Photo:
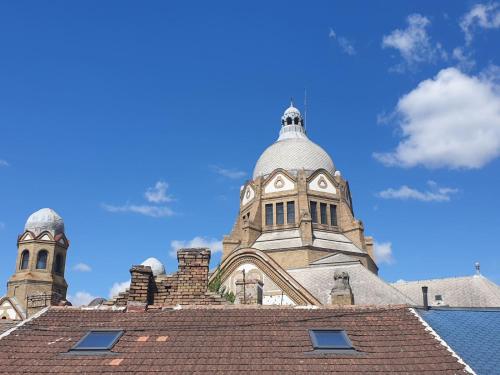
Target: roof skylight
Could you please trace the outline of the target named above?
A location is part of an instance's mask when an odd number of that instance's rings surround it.
[[[343,350],[354,349],[352,344],[347,334],[344,330],[320,329],[310,329],[309,332],[312,344],[314,349],[326,350],[331,349]]]
[[[116,343],[123,333],[123,330],[91,330],[85,334],[83,338],[79,341],[72,347],[71,351],[109,351]]]

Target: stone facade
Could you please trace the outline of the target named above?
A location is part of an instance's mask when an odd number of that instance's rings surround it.
[[[355,217],[349,184],[335,168],[333,162],[326,152],[307,138],[300,112],[292,106],[284,112],[279,139],[264,152],[257,162],[252,180],[246,182],[240,191],[240,209],[231,233],[223,239],[223,263],[241,250],[261,251],[275,261],[280,268],[279,274],[291,270],[311,267],[329,257],[339,255],[349,258],[349,262],[357,262],[376,275],[378,270],[373,253],[373,238],[365,236],[363,223]],[[292,284],[279,286],[271,280],[272,274],[264,272],[262,288],[265,302],[286,300],[298,304],[312,300],[302,292],[292,291]],[[224,275],[225,287],[239,295],[242,281],[236,281],[235,274],[230,274],[225,270],[221,270]],[[348,297],[345,304],[352,304]],[[237,268],[231,272],[242,272]]]
[[[28,317],[45,307],[51,305],[58,305],[66,302],[66,295],[68,286],[64,276],[66,259],[69,243],[64,234],[60,233],[55,235],[48,231],[37,234],[27,230],[18,238],[18,252],[15,272],[7,283],[7,296],[16,299]]]
[[[296,229],[300,231],[301,246],[270,251],[266,250],[274,258],[286,269],[307,266],[312,262],[326,255],[331,254],[332,250],[313,245],[315,231],[322,231],[341,234],[345,236],[361,251],[356,255],[363,264],[373,272],[377,273],[378,269],[373,258],[373,241],[371,237],[365,237],[363,223],[354,217],[348,183],[340,175],[332,176],[325,170],[320,170],[308,176],[305,171],[299,171],[297,177],[283,170],[277,170],[269,176],[261,177],[249,182],[242,188],[240,198],[242,202],[237,220],[230,235],[224,237],[223,246],[223,259],[236,249],[252,247],[262,234],[273,232]],[[293,183],[292,189],[281,191],[277,189],[269,193],[265,193],[265,187],[273,182],[276,176],[285,178]],[[335,188],[335,193],[312,190],[309,185],[317,176],[321,176],[326,182],[325,190],[331,186]],[[295,219],[291,224],[287,220],[287,208],[288,202],[293,202]],[[266,225],[266,205],[272,205],[273,224]],[[277,204],[283,204],[283,224],[277,224],[276,219],[278,215]],[[335,206],[337,225],[332,225],[331,206]],[[311,211],[311,201],[316,203],[316,219],[312,220]],[[250,188],[254,197],[248,202],[244,199]],[[325,221],[321,220],[321,206],[326,207]]]

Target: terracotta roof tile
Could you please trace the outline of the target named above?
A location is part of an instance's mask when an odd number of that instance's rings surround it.
[[[288,373],[387,374],[395,373],[422,374],[462,374],[464,367],[434,338],[426,331],[420,321],[405,307],[367,308],[301,309],[281,309],[249,308],[158,310],[141,313],[127,313],[116,311],[52,308],[40,317],[29,322],[0,341],[0,367],[4,373],[15,374],[35,371],[39,373],[162,373],[166,374],[201,373],[239,374],[244,373],[284,374]],[[112,349],[113,355],[67,355],[68,350],[89,330],[99,328],[125,329],[125,333]],[[309,328],[332,328],[345,329],[358,353],[354,354],[323,354],[313,351],[308,332]]]

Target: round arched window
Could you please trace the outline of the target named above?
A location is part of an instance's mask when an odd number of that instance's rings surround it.
[[[28,250],[24,250],[22,253],[21,258],[20,269],[23,270],[28,269],[29,267],[29,259],[30,255]]]
[[[48,252],[46,250],[42,250],[38,252],[36,267],[36,269],[46,269],[47,267]]]
[[[63,272],[63,261],[64,263],[63,257],[61,254],[57,254],[55,260],[55,272],[59,274],[62,274]]]

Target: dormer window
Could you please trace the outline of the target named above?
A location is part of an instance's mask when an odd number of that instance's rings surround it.
[[[86,352],[94,354],[105,353],[109,352],[123,334],[123,330],[93,330],[86,333],[83,338],[78,341],[70,350],[73,354],[81,354]]]
[[[287,203],[287,224],[294,224],[295,222],[295,203],[294,201],[290,201],[288,202]]]
[[[276,203],[276,224],[280,225],[284,224],[284,204],[282,203]]]
[[[310,329],[309,332],[312,345],[315,350],[329,350],[348,351],[355,350],[345,330],[329,329]]]
[[[312,221],[312,223],[317,223],[318,219],[317,214],[317,202],[313,201],[311,201],[310,204],[310,209]]]
[[[325,203],[320,203],[320,216],[321,224],[327,225],[327,204]]]
[[[330,205],[330,219],[331,223],[329,223],[333,226],[337,226],[337,206],[335,205]]]
[[[265,224],[268,225],[273,225],[273,205],[271,204],[266,204],[265,207]]]
[[[47,264],[48,252],[45,250],[40,250],[38,253],[36,267],[36,269],[45,269],[47,268]]]

